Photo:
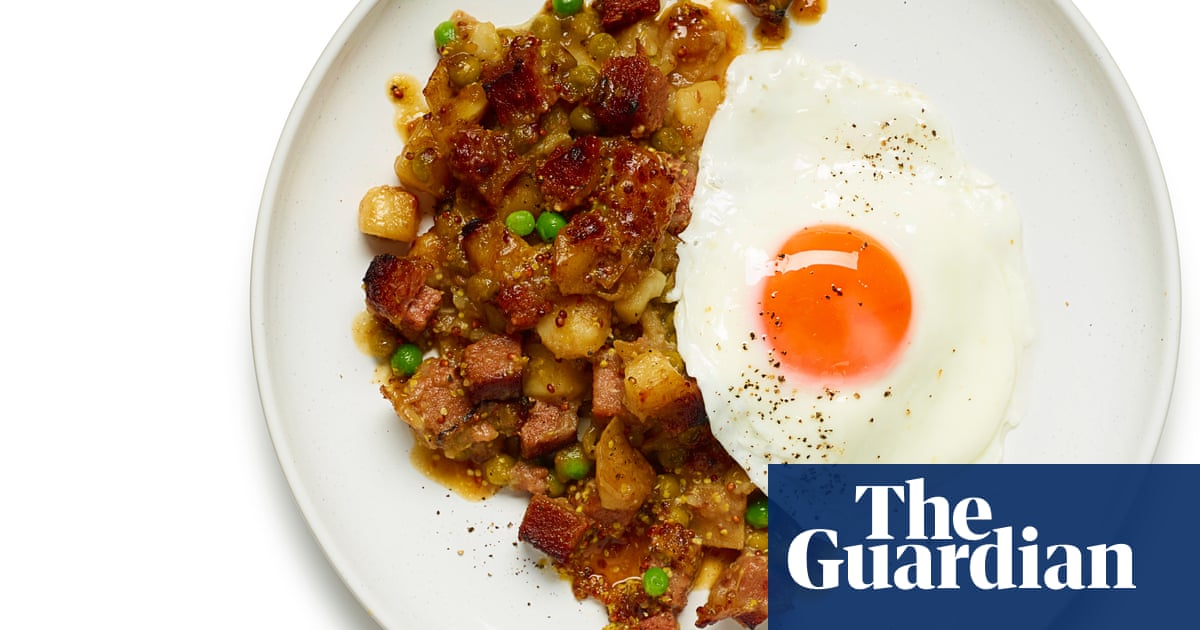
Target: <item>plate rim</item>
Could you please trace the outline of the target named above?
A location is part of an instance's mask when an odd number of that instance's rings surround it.
[[[273,369],[268,366],[267,334],[265,329],[266,293],[269,241],[272,231],[274,214],[281,195],[281,183],[294,158],[292,150],[301,129],[311,114],[314,100],[324,83],[329,80],[329,71],[365,19],[382,0],[359,0],[331,37],[306,77],[285,121],[271,159],[257,215],[252,247],[249,306],[251,349],[259,399],[268,433],[277,460],[292,496],[317,544],[331,568],[361,607],[377,625],[384,627],[367,598],[365,589],[341,550],[331,539],[332,535],[316,508],[309,488],[301,481],[278,407]]]
[[[1153,424],[1153,438],[1144,443],[1139,461],[1143,463],[1152,463],[1161,441],[1173,397],[1178,373],[1182,320],[1182,289],[1181,264],[1174,210],[1161,160],[1148,125],[1132,90],[1111,53],[1090,23],[1072,0],[1056,0],[1056,6],[1090,49],[1093,58],[1103,72],[1108,86],[1119,99],[1118,108],[1137,141],[1137,151],[1143,163],[1143,169],[1153,193],[1155,212],[1161,223],[1159,248],[1163,253],[1163,284],[1168,287],[1165,308],[1167,317],[1166,336],[1162,342],[1167,346],[1162,350],[1161,377],[1157,383],[1154,409],[1145,414]]]

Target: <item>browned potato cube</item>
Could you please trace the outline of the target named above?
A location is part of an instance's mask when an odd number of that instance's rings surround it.
[[[624,266],[621,261],[620,244],[598,213],[582,212],[575,214],[559,233],[554,243],[554,261],[552,276],[563,295],[592,294],[600,290],[611,289],[623,272]]]
[[[497,271],[502,259],[511,259],[511,261],[526,260],[532,257],[534,252],[532,247],[501,224],[497,222],[487,222],[472,230],[463,237],[462,246],[472,273],[483,271]]]
[[[601,506],[610,510],[637,510],[651,494],[656,476],[652,467],[642,454],[630,444],[624,432],[623,424],[620,419],[613,419],[605,429],[596,445],[596,476]]]
[[[392,240],[410,243],[416,239],[419,225],[419,208],[417,198],[402,188],[395,186],[380,186],[369,189],[360,202],[358,212],[358,223],[360,231],[366,234]]]
[[[613,305],[619,319],[626,323],[634,323],[639,320],[651,300],[662,295],[666,284],[666,276],[661,271],[652,268],[646,270],[631,287],[625,291],[614,301]]]
[[[690,127],[695,137],[703,138],[711,119],[723,99],[722,89],[718,83],[710,80],[697,83],[680,89],[675,95],[673,112],[676,120],[679,124]]]
[[[590,365],[582,360],[557,359],[543,344],[528,344],[524,350],[529,359],[524,371],[522,392],[525,396],[551,403],[579,401],[588,393],[591,383]]]
[[[473,53],[486,62],[496,62],[501,59],[503,51],[503,43],[494,25],[489,22],[482,22],[468,25],[469,34],[468,39]]]
[[[656,350],[648,350],[627,361],[625,365],[625,406],[639,419],[654,417],[663,413],[680,397],[680,392],[689,389],[688,381],[671,363],[666,354]]]
[[[604,346],[611,332],[611,307],[609,303],[594,296],[577,296],[567,298],[558,304],[538,322],[536,329],[543,343],[556,356],[563,359],[572,359],[589,357]]]
[[[475,83],[462,89],[448,107],[441,111],[439,118],[442,124],[448,128],[458,128],[477,124],[482,120],[487,109],[487,95],[481,84]]]

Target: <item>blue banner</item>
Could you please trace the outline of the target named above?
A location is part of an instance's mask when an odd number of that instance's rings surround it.
[[[1170,465],[770,465],[770,621],[773,628],[869,628],[873,630],[950,630],[1200,628],[1200,466]]]

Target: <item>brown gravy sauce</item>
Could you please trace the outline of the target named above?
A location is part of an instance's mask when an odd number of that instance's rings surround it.
[[[818,22],[826,10],[826,0],[793,0],[789,8],[789,14],[794,21],[801,24],[809,25]]]
[[[395,74],[389,79],[387,87],[390,100],[395,107],[394,125],[402,140],[408,140],[411,124],[428,112],[423,93],[422,83],[414,77],[406,74]]]
[[[472,463],[451,460],[436,451],[415,443],[410,453],[410,460],[414,467],[428,478],[439,483],[464,498],[475,501],[480,501],[495,495],[499,488],[488,483],[481,468]]]
[[[755,40],[764,48],[778,48],[790,35],[790,26],[792,22],[802,25],[811,25],[817,23],[825,12],[827,0],[793,0],[790,4],[788,10],[788,18],[779,24],[771,24],[765,20],[760,20],[754,31]]]
[[[351,334],[355,344],[359,351],[378,360],[388,361],[397,346],[397,341],[394,335],[389,333],[369,311],[363,310],[353,320],[351,326]]]

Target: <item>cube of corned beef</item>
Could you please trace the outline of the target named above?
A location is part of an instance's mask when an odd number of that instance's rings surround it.
[[[418,293],[409,303],[404,312],[398,327],[403,334],[410,339],[417,337],[427,326],[434,313],[441,307],[443,292],[428,286],[423,286]]]
[[[560,147],[553,152],[537,173],[542,192],[548,202],[558,211],[568,210],[581,205],[597,186],[600,180],[604,166],[601,154],[602,141],[592,134],[577,139],[568,147]]]
[[[565,499],[555,499],[536,493],[531,499],[519,528],[518,536],[520,540],[527,542],[557,561],[562,562],[566,561],[578,546],[591,525],[590,520],[585,516],[576,512]]]
[[[479,127],[470,127],[456,132],[451,136],[449,161],[452,173],[463,182],[474,186],[485,200],[493,206],[499,205],[504,197],[504,192],[511,182],[527,168],[527,161],[516,152],[504,134]]]
[[[461,368],[464,385],[472,402],[477,404],[485,400],[505,400],[518,397],[521,393],[523,372],[527,359],[522,356],[521,344],[517,339],[500,335],[489,335],[465,348]]]
[[[635,138],[648,137],[661,127],[665,117],[670,88],[665,76],[643,53],[633,56],[622,56],[609,58],[602,67],[600,79],[590,104],[602,132],[607,135],[629,135]]]
[[[598,13],[602,27],[606,30],[614,30],[631,24],[643,18],[655,15],[659,12],[661,4],[660,0],[596,0],[593,5],[594,10]]]
[[[578,419],[575,407],[564,407],[540,401],[534,401],[527,418],[520,428],[519,433],[521,448],[521,456],[526,459],[536,458],[573,441],[577,437]]]
[[[558,97],[540,54],[541,44],[535,37],[521,36],[513,39],[508,48],[504,60],[484,70],[483,85],[498,121],[505,127],[533,122],[542,114],[549,110]]]
[[[698,608],[697,627],[706,627],[724,619],[733,618],[747,628],[752,628],[768,619],[768,569],[767,556],[748,549],[725,569],[712,589],[705,605]]]
[[[548,492],[550,480],[550,472],[548,468],[530,463],[519,459],[510,471],[509,487],[533,495],[544,495]]]
[[[592,412],[594,416],[608,418],[620,414],[624,409],[623,401],[624,389],[621,359],[614,349],[609,348],[597,354],[593,361],[592,402]]]
[[[675,615],[668,612],[666,613],[661,613],[643,620],[637,625],[637,630],[679,630],[680,626]]]
[[[382,254],[375,257],[370,264],[363,280],[367,307],[374,314],[388,321],[410,339],[420,334],[425,328],[434,312],[439,308],[443,293],[426,285],[425,281],[432,271],[432,265],[425,261],[399,257],[389,254]]]
[[[462,384],[449,360],[429,358],[422,362],[415,373],[405,381],[393,378],[380,387],[383,395],[391,401],[398,416],[414,429],[419,439],[429,448],[440,448],[442,436],[453,431],[469,419],[472,406],[462,392]]]
[[[497,294],[495,299],[496,305],[507,321],[509,331],[514,332],[533,328],[537,323],[549,310],[551,306],[551,301],[547,300],[539,286],[531,281],[523,281],[512,284],[504,285]]]
[[[614,142],[611,155],[610,171],[602,191],[596,195],[600,201],[602,214],[620,228],[619,232],[624,250],[653,249],[665,233],[680,194],[678,187],[678,159],[663,153],[650,150],[627,140]]]

